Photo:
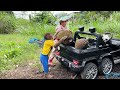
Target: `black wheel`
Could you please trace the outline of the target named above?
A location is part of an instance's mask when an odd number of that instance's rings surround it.
[[[84,68],[84,70],[81,74],[81,78],[84,79],[95,79],[96,78],[98,73],[98,69],[96,65],[97,64],[95,64],[91,62],[87,64],[86,65]]]
[[[113,67],[113,62],[108,58],[103,58],[103,59],[99,67],[99,73],[102,75],[108,74],[112,71]]]

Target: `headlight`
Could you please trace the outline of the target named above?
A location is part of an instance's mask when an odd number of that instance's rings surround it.
[[[103,34],[103,37],[102,37],[105,42],[109,40],[111,38],[107,35]]]
[[[60,49],[59,45],[57,49],[60,50]]]

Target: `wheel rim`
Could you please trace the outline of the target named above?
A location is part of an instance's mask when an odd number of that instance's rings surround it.
[[[95,79],[95,78],[97,75],[98,71],[96,66],[94,65],[93,65],[87,70],[86,75],[86,79]]]
[[[102,64],[102,69],[104,74],[109,74],[112,70],[113,65],[112,64],[111,60],[107,59],[105,59]]]

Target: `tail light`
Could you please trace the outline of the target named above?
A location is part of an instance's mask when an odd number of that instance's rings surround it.
[[[56,55],[60,55],[60,52],[56,51],[55,53]]]
[[[76,66],[77,65],[80,63],[76,60],[73,60],[73,62]]]

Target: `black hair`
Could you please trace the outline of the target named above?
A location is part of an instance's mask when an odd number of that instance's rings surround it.
[[[60,23],[60,26],[62,22],[65,22],[61,20],[59,23]],[[67,19],[66,21],[68,21]]]
[[[46,33],[44,36],[45,41],[46,40],[50,40],[48,39],[50,38],[46,37],[52,33]]]
[[[58,22],[60,23],[60,26],[63,21]]]

